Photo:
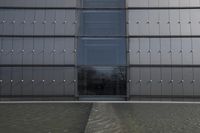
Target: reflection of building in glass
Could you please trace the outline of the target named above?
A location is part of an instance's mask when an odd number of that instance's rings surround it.
[[[174,97],[200,97],[200,69],[199,71],[200,63],[199,56],[200,50],[200,0],[181,0],[177,1],[171,0],[99,0],[61,0],[53,1],[39,0],[23,1],[0,0],[0,97],[41,97],[45,96],[60,97],[80,97],[80,99],[98,97],[103,99],[108,97],[124,99],[131,97],[165,97],[169,98]]]

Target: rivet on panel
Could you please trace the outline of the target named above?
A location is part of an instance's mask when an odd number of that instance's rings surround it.
[[[195,83],[195,80],[192,80],[192,83]]]
[[[159,20],[157,23],[158,24],[160,24]]]
[[[1,53],[5,52],[3,51],[5,50],[1,49]]]
[[[14,24],[17,22],[14,20],[11,22]]]
[[[44,19],[43,24],[46,24],[48,22],[45,20]]]
[[[31,82],[35,82],[35,80],[31,80]]]
[[[67,21],[65,19],[64,24],[67,24]]]
[[[164,82],[162,81],[164,80],[160,80],[160,83]]]
[[[24,82],[24,80],[21,80],[21,82]]]
[[[66,49],[64,49],[63,51],[65,54],[66,50]]]
[[[4,21],[3,19],[2,23],[6,23],[5,19]]]
[[[35,20],[34,19],[33,24],[36,24],[37,21]]]
[[[75,53],[78,51],[75,49],[74,52]]]
[[[129,83],[133,81],[129,80],[128,80]]]
[[[26,22],[26,20],[25,20],[21,23],[25,24]]]
[[[46,80],[42,80],[43,84],[45,81]]]
[[[66,80],[63,80],[63,82],[66,82]]]
[[[0,80],[0,83],[4,82],[2,81],[4,80]]]
[[[10,80],[11,83],[15,81],[11,80]]]
[[[76,82],[76,80],[73,80],[73,82]]]
[[[56,80],[52,80],[52,82],[56,82]]]
[[[170,80],[170,83],[173,83],[173,80]]]

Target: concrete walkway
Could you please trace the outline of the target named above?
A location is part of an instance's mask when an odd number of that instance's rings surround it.
[[[97,103],[61,103],[57,102],[51,103],[30,103],[24,102],[26,103],[4,103],[0,104],[0,132],[5,133],[49,133],[117,133],[200,133],[200,104],[188,102],[184,103],[176,102],[175,103],[165,102],[159,103],[161,102],[127,103],[105,103],[101,102]]]

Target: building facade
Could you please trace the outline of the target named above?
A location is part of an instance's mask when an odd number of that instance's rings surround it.
[[[83,99],[106,99],[108,98],[121,100],[131,98],[196,98],[200,97],[200,0],[55,0],[20,0],[16,1],[10,0],[0,0],[0,97],[71,97]]]

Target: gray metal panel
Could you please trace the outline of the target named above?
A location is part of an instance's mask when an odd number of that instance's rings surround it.
[[[170,39],[168,38],[162,38],[161,41],[161,53],[162,51],[161,56],[161,60],[162,62],[160,63],[165,64],[171,64],[171,56],[170,49],[171,51],[170,44]]]
[[[130,52],[130,64],[139,64],[140,62],[139,58],[140,60],[140,45],[139,47],[140,43],[140,38],[131,38],[129,42],[129,47],[131,51]]]
[[[43,64],[44,60],[44,56],[43,58],[44,54],[44,42],[45,38],[34,38],[34,48],[35,52],[33,54],[33,64]]]
[[[32,76],[33,75],[32,68],[30,67],[24,67],[23,70],[23,77],[20,79],[24,80],[23,83],[23,90],[22,94],[25,95],[33,95]]]
[[[190,5],[190,0],[180,0],[180,7],[186,7]]]
[[[56,13],[56,17],[55,18],[56,22],[55,27],[55,34],[58,35],[64,35],[65,30],[64,26],[65,27],[67,23],[64,21],[69,21],[67,20],[66,20],[65,16],[65,12],[67,11],[63,10],[57,10],[55,11]]]
[[[3,54],[4,50],[3,52],[3,47],[2,42],[3,44],[3,38],[0,38],[0,64],[2,64]]]
[[[130,81],[131,79],[130,86],[130,94],[133,95],[140,95],[140,87],[141,85],[139,81],[140,81],[140,69],[142,68],[137,68],[139,67],[135,68],[130,68]]]
[[[23,40],[20,38],[13,38],[13,48],[11,48],[15,51],[13,51],[12,60],[12,64],[21,64],[22,62],[22,48]]]
[[[200,10],[198,9],[194,10],[191,10],[191,26],[192,30],[191,28],[192,32],[192,35],[200,35],[200,17],[199,13],[200,15]]]
[[[139,35],[140,33],[139,18],[141,14],[141,11],[137,10],[129,10],[128,13],[128,20],[129,18],[128,23],[129,21],[128,27],[129,35]]]
[[[4,17],[4,10],[0,10],[0,33],[3,34],[3,29],[4,23],[3,25]]]
[[[2,55],[2,59],[1,63],[4,64],[11,64],[11,60],[12,54],[11,52],[12,48],[12,39],[10,38],[3,38],[2,43],[2,48],[3,52]]]
[[[45,28],[45,35],[55,35],[55,29],[54,31],[56,23],[55,16],[55,11],[57,10],[47,10],[45,11],[46,13],[45,17],[46,15],[45,20],[46,18]]]
[[[22,80],[22,76],[23,72],[22,74],[22,68],[17,67],[19,68],[17,68],[13,67],[11,68],[12,70],[12,78],[13,82],[11,84],[11,95],[15,95],[16,97],[16,95],[20,96],[22,93],[22,87],[23,85],[21,81]]]
[[[12,35],[14,32],[14,23],[13,22],[15,18],[15,10],[6,10],[5,13],[5,20],[4,29],[4,33],[2,34],[7,35]]]
[[[140,10],[139,22],[140,34],[138,35],[148,35],[149,33],[149,27],[148,20],[149,22],[148,17],[148,11],[142,10]]]
[[[24,28],[24,34],[27,35],[33,35],[34,22],[33,24],[35,14],[34,10],[27,10],[25,13],[25,19],[24,23],[25,21]]]
[[[75,78],[75,68],[65,68],[63,74],[64,72],[64,77],[66,81],[65,86],[65,95],[75,95],[75,84],[78,82],[74,82]]]
[[[172,76],[173,84],[172,82],[173,86],[173,90],[172,95],[177,95],[175,96],[180,95],[182,96],[184,93],[183,87],[183,83],[181,81],[183,80],[182,75],[182,69],[180,68],[172,68]]]
[[[74,51],[75,47],[74,40],[75,42],[74,38],[58,38],[56,39],[55,40],[55,45],[56,43],[55,48],[56,52],[55,57],[55,64],[73,64],[75,63],[74,59],[75,61]]]
[[[172,84],[169,82],[172,80],[171,77],[171,68],[167,67],[168,68],[162,68],[162,76],[161,80],[163,81],[162,84],[162,95],[172,95]]]
[[[151,95],[151,88],[150,79],[151,81],[150,76],[150,68],[144,67],[146,68],[141,68],[141,81],[142,79],[141,86],[141,95]]]
[[[10,67],[1,67],[0,70],[1,68],[1,73],[0,77],[2,81],[1,86],[1,95],[10,95],[11,93],[11,73],[12,71]]]
[[[65,35],[75,35],[77,29],[76,28],[76,20],[77,22],[76,17],[76,10],[65,10],[65,20],[67,20],[67,24],[64,25],[64,31],[65,29],[64,34]]]
[[[159,0],[159,7],[169,7],[169,0]]]
[[[151,38],[150,41],[150,51],[148,51],[152,53],[150,53],[151,57],[151,64],[158,64],[162,63],[160,62],[161,58],[161,54],[160,51],[161,51],[160,47],[161,49],[160,44],[160,39],[158,38]]]
[[[194,75],[193,70],[193,68],[183,68],[183,72],[184,82],[183,83],[184,95],[189,96],[193,96],[194,94],[194,87],[192,82],[193,78],[193,73]]]
[[[159,10],[149,10],[149,27],[150,35],[159,35],[159,22],[158,24],[159,20]]]
[[[148,0],[127,0],[127,6],[130,7],[148,7]]]
[[[15,10],[15,18],[14,31],[14,35],[23,35],[24,29],[23,31],[24,27],[24,23],[23,22],[25,18],[25,12],[27,11],[23,10]]]
[[[199,96],[200,94],[200,68],[194,68],[194,81],[195,79],[194,86],[194,94],[195,96]]]
[[[182,55],[183,51],[181,47],[181,38],[173,38],[172,37],[171,42],[172,52],[173,50],[172,55],[172,64],[182,64]]]
[[[64,95],[64,69],[66,68],[55,68],[54,78],[55,76],[54,80],[55,78],[55,84],[54,82],[55,86],[54,95]]]
[[[43,69],[44,73],[44,77],[45,81],[44,86],[44,95],[54,95],[55,87],[55,82],[52,81],[55,80],[54,74],[55,72],[55,68],[48,67],[48,68]]]
[[[53,60],[56,50],[54,53],[54,38],[45,38],[44,54],[44,64],[53,64],[54,62],[54,60]]]
[[[153,0],[149,1],[149,7],[158,7],[159,5],[159,0]]]
[[[11,0],[0,0],[0,6],[3,7],[66,7],[64,8],[72,7],[76,7],[77,3],[77,0],[55,0],[57,1],[53,0],[48,0],[48,2],[45,0],[19,0],[15,1]]]
[[[33,38],[24,38],[24,49],[23,60],[23,64],[32,64],[33,50]]]
[[[150,64],[150,53],[148,52],[149,50],[149,38],[144,38],[140,39],[142,41],[140,41],[141,55],[140,60],[140,64]]]
[[[183,54],[183,64],[192,64],[192,50],[191,52],[192,48],[191,43],[191,38],[182,38],[182,42]]]
[[[33,69],[33,76],[32,80],[33,88],[33,95],[43,95],[44,93],[44,84],[43,80],[45,80],[44,75],[44,68],[39,67],[35,67],[31,69]]]
[[[179,7],[179,1],[181,0],[169,0],[169,7]]]
[[[180,24],[181,24],[179,12],[179,10],[170,10],[170,31],[171,35],[180,35],[181,29],[179,28],[181,28]]]
[[[159,97],[162,93],[162,88],[160,80],[161,80],[161,72],[160,68],[151,68],[151,78],[152,82],[150,82],[151,84],[151,95],[159,95]]]
[[[190,15],[189,10],[180,10],[180,15],[181,29],[181,35],[191,35],[190,24]]]
[[[192,7],[199,6],[200,5],[200,1],[198,0],[190,0],[190,6]]]
[[[35,13],[35,21],[36,21],[35,25],[34,34],[37,35],[44,35],[44,26],[45,14],[45,10],[36,10]]]
[[[169,32],[170,27],[170,23],[168,23],[169,21],[169,11],[167,10],[160,10],[160,17],[159,15],[160,21],[159,19],[160,23],[160,35],[170,35],[170,30]]]
[[[193,38],[193,45],[194,53],[193,51],[194,64],[200,64],[200,57],[199,59],[200,55],[200,51],[199,53],[200,49],[200,38]]]

